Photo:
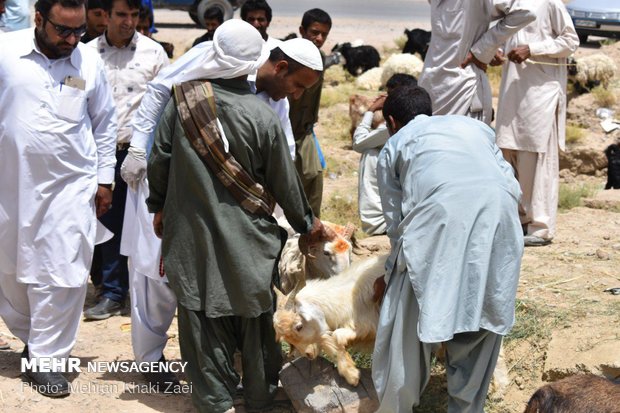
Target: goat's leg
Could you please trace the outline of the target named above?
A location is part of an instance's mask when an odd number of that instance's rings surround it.
[[[347,344],[356,337],[355,332],[349,329],[338,329],[330,334],[323,334],[322,339],[321,346],[326,353],[331,357],[336,359],[337,367],[339,373],[351,386],[357,386],[360,379],[360,372],[346,349]]]

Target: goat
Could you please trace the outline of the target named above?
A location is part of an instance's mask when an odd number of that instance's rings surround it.
[[[375,98],[356,94],[349,97],[349,114],[351,121],[350,133],[352,138],[356,129],[360,123],[363,117]],[[380,110],[373,113],[372,129],[375,129],[385,121]]]
[[[524,413],[616,413],[620,411],[620,384],[616,384],[604,378],[592,375],[575,375],[544,386],[536,391],[529,401]]]
[[[605,152],[608,162],[608,172],[607,170],[608,177],[605,189],[620,189],[620,144],[611,144],[606,148]]]
[[[356,228],[352,223],[343,226],[324,221],[324,234],[318,241],[308,245],[299,244],[300,235],[296,234],[289,237],[282,251],[278,266],[282,291],[286,293],[290,292],[301,278],[328,278],[343,271],[350,266],[352,257],[352,237]]]
[[[292,39],[294,39],[298,37],[296,33],[294,32],[292,32],[290,33],[284,37],[279,40],[284,41],[286,41]]]
[[[424,61],[431,39],[431,32],[420,29],[416,29],[410,30],[405,29],[404,33],[407,37],[407,41],[404,46],[402,53],[407,53],[414,54],[417,52],[421,57]]]
[[[338,372],[350,385],[355,386],[359,383],[360,373],[347,351],[347,347],[354,346],[370,350],[374,344],[379,314],[379,303],[375,295],[374,282],[385,273],[384,267],[387,256],[381,256],[367,259],[356,263],[338,275],[325,280],[310,280],[306,283],[302,280],[288,296],[274,288],[277,299],[277,308],[273,318],[277,341],[285,341],[301,354],[310,359],[316,358],[322,350],[336,361]]]
[[[352,47],[350,43],[336,44],[331,51],[340,53],[345,60],[345,68],[352,76],[358,76],[368,70],[379,66],[380,56],[378,52],[374,47],[366,45],[356,47]]]

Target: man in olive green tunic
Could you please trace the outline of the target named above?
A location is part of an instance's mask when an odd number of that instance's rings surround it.
[[[313,86],[305,91],[299,99],[290,99],[290,107],[289,116],[295,139],[296,149],[295,166],[302,181],[305,193],[316,216],[320,216],[320,210],[322,201],[323,183],[323,169],[313,135],[313,126],[318,120],[318,116],[323,79],[323,74],[321,74],[319,81]],[[326,12],[320,9],[311,9],[304,14],[299,30],[302,38],[312,41],[320,49],[323,45],[331,28],[331,18]]]
[[[242,353],[244,397],[247,411],[257,411],[270,405],[277,387],[281,356],[272,325],[273,301],[271,288],[272,278],[277,270],[277,260],[287,236],[271,216],[260,216],[247,212],[205,164],[186,136],[173,98],[168,104],[158,126],[148,165],[150,195],[147,202],[150,211],[155,213],[154,225],[157,234],[162,236],[162,253],[165,270],[178,301],[178,319],[180,346],[183,360],[188,362],[186,372],[193,385],[192,396],[195,406],[202,412],[222,413],[231,409],[239,377],[233,366],[233,354],[238,348]],[[288,221],[298,233],[314,235],[321,227],[320,221],[314,218],[291,159],[285,137],[277,115],[251,91],[246,79],[249,69],[236,73],[234,78],[211,80],[223,139],[227,143],[229,152],[250,176],[267,190],[282,208]],[[253,34],[242,31],[240,42],[231,41],[229,45],[244,44],[242,51],[231,50],[236,64],[243,59],[256,60],[256,67],[263,63],[259,57],[263,39],[253,28]],[[318,80],[320,73],[305,66],[293,72],[295,83],[307,89]]]

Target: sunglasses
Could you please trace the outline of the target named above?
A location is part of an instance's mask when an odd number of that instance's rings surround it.
[[[45,19],[53,26],[57,33],[59,37],[65,39],[72,35],[78,38],[80,38],[85,34],[86,30],[86,24],[76,28],[69,27],[52,22],[49,18]]]

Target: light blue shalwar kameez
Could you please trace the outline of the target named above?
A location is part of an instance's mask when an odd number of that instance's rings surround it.
[[[448,379],[449,412],[481,412],[503,337],[514,324],[514,306],[523,249],[523,236],[518,214],[519,184],[496,144],[494,131],[483,123],[464,116],[432,116],[419,115],[388,140],[379,157],[377,169],[380,193],[392,250],[386,265],[386,293],[382,304],[373,360],[373,378],[381,403],[379,411],[392,413],[411,412],[430,377],[430,343],[446,342],[446,367]]]

